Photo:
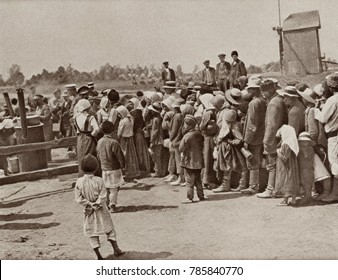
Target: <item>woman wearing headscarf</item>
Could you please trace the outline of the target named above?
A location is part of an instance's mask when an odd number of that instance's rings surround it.
[[[134,119],[130,114],[125,106],[122,105],[116,108],[117,113],[120,118],[117,134],[117,137],[125,157],[126,165],[126,170],[125,168],[126,176],[126,180],[130,180],[138,178],[140,176],[140,172],[138,160],[134,140],[134,134],[133,130],[134,126]]]
[[[101,125],[104,121],[108,120],[109,116],[109,102],[108,98],[102,98],[102,99],[100,103],[100,108],[97,112],[96,114],[99,125]]]
[[[280,185],[281,188],[284,195],[284,200],[277,206],[295,205],[296,201],[296,197],[299,193],[299,175],[297,158],[299,151],[299,147],[297,138],[296,133],[294,128],[288,125],[283,125],[278,131],[276,137],[281,138],[280,146],[277,150],[277,167],[276,180]],[[291,197],[292,199],[290,203],[288,203],[288,198]]]
[[[74,118],[74,123],[77,130],[77,146],[78,162],[81,163],[85,156],[89,154],[96,156],[96,148],[97,142],[95,137],[96,137],[100,130],[98,123],[95,117],[90,113],[91,107],[90,102],[86,99],[82,99],[77,103],[77,107],[79,111]],[[84,174],[81,168],[81,164],[79,164],[79,177],[82,177]],[[95,174],[100,174],[100,170],[97,170]]]
[[[214,136],[217,134],[217,120],[216,116],[215,107],[211,103],[212,98],[213,100],[214,95],[210,94],[203,94],[199,98],[204,108],[204,113],[203,111],[201,122],[199,127],[204,136],[204,147],[203,149],[204,163],[203,184],[209,188],[215,188],[218,184],[218,182],[214,168],[214,163],[213,152],[215,148]]]
[[[150,159],[147,145],[145,140],[143,128],[144,128],[145,124],[142,114],[142,109],[140,102],[138,98],[131,98],[128,103],[127,108],[130,109],[130,114],[134,120],[134,125],[133,129],[135,146],[139,165],[140,170],[146,174],[150,173]]]

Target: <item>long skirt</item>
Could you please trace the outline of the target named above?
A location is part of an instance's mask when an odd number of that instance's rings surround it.
[[[46,142],[48,141],[52,141],[54,136],[53,132],[53,128],[52,123],[53,122],[49,121],[43,124],[43,128],[44,138]],[[50,161],[51,161],[51,150],[49,149],[46,150],[47,160]]]
[[[214,169],[214,162],[213,153],[215,146],[214,142],[212,137],[206,136],[204,138],[204,146],[203,150],[204,160],[204,167],[205,165],[203,176],[203,184],[217,184],[218,182],[216,172]]]
[[[83,177],[84,173],[81,168],[81,163],[82,161],[86,155],[91,154],[95,156],[95,158],[97,154],[96,151],[96,140],[91,136],[87,134],[81,133],[80,133],[77,138],[77,152],[78,156],[79,170],[78,177]],[[95,171],[95,176],[98,172],[98,175],[101,175],[99,170]]]
[[[147,145],[144,137],[144,133],[142,129],[139,129],[134,135],[134,139],[137,156],[138,160],[139,166],[140,171],[149,173],[150,171],[150,158]]]
[[[139,177],[140,175],[140,170],[137,155],[135,146],[134,141],[134,137],[132,136],[130,137],[121,137],[120,144],[121,147],[125,157],[125,165],[126,179],[134,179]]]

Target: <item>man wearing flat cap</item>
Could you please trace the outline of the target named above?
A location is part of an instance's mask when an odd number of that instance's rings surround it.
[[[203,64],[204,64],[205,68],[202,71],[202,80],[204,87],[210,89],[216,87],[216,72],[215,68],[211,67],[210,66],[210,62],[209,60],[205,60]]]
[[[169,68],[169,63],[170,62],[167,61],[163,62],[164,70],[162,72],[162,79],[164,84],[168,81],[176,81],[176,78],[175,73],[173,69]]]
[[[264,153],[267,157],[268,162],[266,167],[269,173],[268,178],[268,184],[264,192],[256,195],[261,198],[272,198],[275,186],[276,176],[277,146],[278,142],[276,135],[279,128],[283,125],[287,123],[287,113],[286,106],[281,95],[277,94],[275,85],[272,80],[267,79],[262,82],[260,86],[263,98],[265,99],[268,105],[267,106],[265,120],[265,130],[263,142]]]
[[[232,51],[231,56],[233,60],[233,61],[231,65],[230,80],[230,87],[238,87],[239,85],[238,78],[242,76],[247,76],[247,71],[245,65],[243,61],[239,60],[238,56],[238,52],[235,50],[236,51]]]
[[[218,58],[219,56],[220,61],[216,66],[216,81],[219,88],[222,92],[225,92],[229,87],[228,82],[229,84],[229,75],[231,70],[231,66],[229,62],[225,61],[225,59],[226,55],[222,53],[223,54],[219,54]]]
[[[333,94],[326,102],[323,106],[321,112],[319,108],[316,108],[315,114],[315,118],[320,121],[324,125],[325,131],[327,135],[328,141],[328,158],[331,168],[331,172],[334,177],[332,193],[321,201],[328,202],[338,202],[338,155],[337,151],[338,133],[338,73],[330,74],[326,79],[327,85]]]

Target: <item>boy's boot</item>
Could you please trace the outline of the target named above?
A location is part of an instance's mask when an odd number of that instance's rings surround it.
[[[93,249],[95,253],[97,260],[103,260],[103,258],[99,251],[99,247]]]
[[[239,191],[243,190],[247,188],[247,175],[248,175],[247,171],[243,171],[245,172],[241,172],[241,176],[240,178],[238,187],[236,189],[232,189],[232,191],[241,192]]]
[[[250,177],[249,184],[249,188],[242,190],[241,193],[246,194],[252,195],[258,192],[259,188],[259,170],[250,170]]]
[[[321,195],[316,197],[316,200],[321,200],[329,196],[331,192],[332,186],[332,182],[331,178],[330,178],[323,180],[323,191]]]
[[[121,250],[118,246],[117,242],[112,240],[109,240],[109,241],[111,244],[114,250],[114,255],[116,256],[120,256],[124,254],[125,254],[125,252]]]
[[[273,192],[275,185],[276,174],[276,170],[274,169],[275,170],[270,170],[269,173],[268,180],[268,184],[264,192],[255,195],[259,198],[272,198],[273,196]]]

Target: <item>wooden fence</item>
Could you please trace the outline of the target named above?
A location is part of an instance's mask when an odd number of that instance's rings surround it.
[[[29,181],[41,179],[59,175],[70,174],[78,172],[78,162],[73,164],[67,164],[62,166],[52,167],[40,170],[19,173],[0,178],[0,185],[15,183],[23,181]],[[51,141],[34,143],[30,143],[11,146],[4,146],[0,147],[0,156],[5,156],[16,155],[34,151],[39,150],[44,150],[75,146],[77,145],[77,137],[75,136],[73,137],[63,138]]]

